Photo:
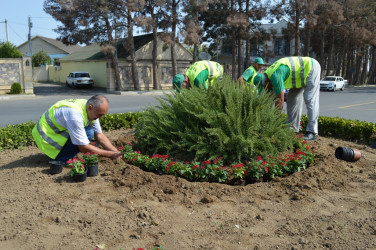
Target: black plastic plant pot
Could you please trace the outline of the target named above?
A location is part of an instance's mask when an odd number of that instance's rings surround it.
[[[335,152],[335,156],[337,159],[344,160],[349,162],[353,162],[359,160],[361,156],[361,154],[359,151],[351,149],[351,148],[342,147],[338,147]]]
[[[87,168],[85,168],[85,172],[81,174],[74,174],[72,177],[75,182],[82,182],[86,181],[87,176],[87,172],[88,172]]]
[[[97,176],[98,174],[98,163],[90,166],[87,166],[87,176],[90,177]]]
[[[59,161],[51,161],[49,162],[50,166],[50,174],[52,174],[52,175],[61,173],[63,168],[65,164],[65,162]]]

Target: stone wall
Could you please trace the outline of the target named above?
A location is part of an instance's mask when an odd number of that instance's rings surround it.
[[[22,85],[23,93],[33,94],[33,85],[32,72],[31,57],[25,56],[22,58],[10,58],[8,59],[0,58],[0,94],[5,94],[10,92],[11,86],[14,82],[18,82]]]

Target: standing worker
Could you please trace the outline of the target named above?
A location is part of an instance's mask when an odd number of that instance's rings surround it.
[[[186,70],[185,74],[179,74],[175,75],[172,82],[178,91],[183,88],[188,89],[194,86],[201,88],[208,89],[209,86],[214,86],[217,79],[222,80],[223,74],[223,66],[216,62],[212,61],[202,60],[204,61],[198,61],[193,64]]]
[[[238,82],[239,86],[246,86],[249,88],[253,88],[254,84],[254,80],[257,74],[257,73],[261,68],[264,63],[263,59],[260,57],[256,57],[252,65],[246,69],[244,73],[238,78]]]
[[[109,106],[108,100],[105,96],[99,95],[95,95],[88,100],[82,99],[72,99],[62,100],[56,103],[45,112],[33,128],[32,135],[39,149],[52,159],[65,162],[69,159],[74,157],[78,152],[93,152],[103,156],[115,159],[120,158],[121,154],[112,144],[108,138],[102,132],[101,127],[99,122],[99,118],[107,113]],[[90,144],[90,142],[94,137],[103,149]]]
[[[284,95],[285,89],[290,89],[286,103],[287,105],[287,109],[288,123],[292,123],[292,128],[295,132],[299,132],[300,119],[302,114],[303,100],[304,99],[307,109],[308,123],[306,129],[305,140],[316,140],[318,132],[319,100],[321,67],[317,60],[309,57],[287,57],[278,60],[269,67],[264,73],[264,87],[268,89],[272,89],[277,98],[276,104],[282,111],[284,102]]]

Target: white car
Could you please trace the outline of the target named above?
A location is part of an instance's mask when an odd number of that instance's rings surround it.
[[[345,86],[345,82],[343,78],[339,76],[325,76],[320,82],[320,90],[324,90],[333,91],[340,89],[342,91],[344,90]]]
[[[88,72],[72,72],[67,76],[66,81],[66,85],[69,87],[73,87],[75,88],[79,86],[86,86],[91,87],[94,85],[94,81],[93,80],[90,76]]]

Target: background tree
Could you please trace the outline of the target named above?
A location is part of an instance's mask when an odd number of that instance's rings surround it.
[[[51,64],[52,60],[46,51],[40,51],[36,53],[32,56],[32,66],[34,67],[38,67],[42,65],[47,65]]]
[[[157,59],[158,37],[158,26],[160,28],[163,17],[163,12],[162,8],[165,3],[165,0],[146,0],[145,8],[144,8],[139,17],[137,17],[136,22],[141,28],[142,26],[143,31],[148,32],[152,31],[153,35],[152,63],[153,89],[160,89],[161,87],[157,80]]]
[[[112,64],[114,72],[116,87],[117,91],[121,89],[120,82],[120,78],[118,70],[118,64],[113,35],[116,21],[118,21],[121,16],[116,15],[118,8],[123,7],[113,1],[89,0],[66,1],[54,0],[46,0],[44,3],[44,11],[63,24],[54,30],[60,34],[59,40],[66,44],[75,44],[79,43],[88,45],[94,43],[101,43],[103,46],[102,51],[106,54],[111,54]]]
[[[0,58],[20,58],[22,57],[22,53],[16,48],[16,46],[9,42],[0,42]]]

